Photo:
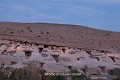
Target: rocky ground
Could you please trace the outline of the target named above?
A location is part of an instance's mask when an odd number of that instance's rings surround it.
[[[60,24],[40,23],[26,23],[8,22],[0,22],[0,39],[2,39],[26,41],[30,43],[43,44],[50,45],[63,46],[67,46],[81,48],[87,49],[104,50],[114,50],[114,49],[118,51],[120,50],[120,34],[119,32],[115,32],[100,30],[87,27],[79,25]]]

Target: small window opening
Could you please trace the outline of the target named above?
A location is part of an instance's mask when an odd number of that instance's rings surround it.
[[[33,51],[23,51],[25,52],[25,56],[28,58],[31,56],[32,52]]]
[[[80,58],[77,58],[77,61],[80,61]]]
[[[44,48],[48,48],[49,46],[48,45],[44,45]]]
[[[63,48],[62,51],[64,54],[66,50]]]
[[[39,52],[40,54],[43,50],[43,48],[39,48]]]
[[[15,61],[11,61],[11,65],[15,65],[17,63]]]

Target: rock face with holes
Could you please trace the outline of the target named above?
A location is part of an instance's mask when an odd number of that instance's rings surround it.
[[[32,43],[48,45],[65,46],[77,48],[91,49],[100,50],[111,50],[116,49],[118,52],[120,49],[120,34],[119,32],[115,32],[100,30],[95,29],[86,27],[85,26],[77,25],[59,24],[40,23],[24,23],[6,22],[0,22],[0,39],[12,40],[19,41],[23,41],[27,43]]]
[[[0,69],[4,70],[7,68],[11,69],[22,68],[36,68],[43,69],[47,72],[68,73],[72,70],[76,70],[81,73],[87,75],[92,76],[96,75],[96,77],[99,75],[108,75],[107,71],[110,69],[119,68],[120,68],[120,54],[117,53],[117,51],[112,52],[100,50],[90,50],[86,49],[69,47],[61,46],[49,45],[39,44],[29,43],[18,41],[4,40],[0,40]]]

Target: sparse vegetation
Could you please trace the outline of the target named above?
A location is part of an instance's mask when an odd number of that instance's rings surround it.
[[[113,69],[108,71],[109,75],[114,76],[115,76],[117,77],[112,80],[120,80],[120,68],[115,68]]]
[[[109,36],[111,34],[107,33],[109,34],[105,34],[102,36]]]
[[[115,68],[113,69],[108,71],[108,72],[110,75],[114,75],[119,77],[120,75],[120,68]]]
[[[11,33],[15,33],[11,31],[10,33],[13,34]]]
[[[48,31],[47,34],[50,34]]]
[[[47,79],[45,80],[65,80],[64,76],[56,75],[55,76],[53,75],[51,76],[47,76]]]
[[[64,37],[59,37],[62,38]]]
[[[116,77],[118,78],[114,78],[113,80],[120,80],[120,77]]]
[[[7,77],[9,76],[4,74],[4,73],[0,71],[0,80],[45,80],[45,77],[44,72],[45,74],[44,70],[35,68],[22,68],[18,69],[14,69],[11,73],[9,77]]]
[[[0,73],[0,80],[7,80],[8,79],[7,75],[5,75],[1,70]]]
[[[43,34],[43,32],[40,32],[40,34]]]
[[[41,37],[39,34],[37,37]]]
[[[30,27],[27,27],[28,30],[30,30]]]
[[[93,44],[95,43],[91,42],[92,45],[95,45]]]
[[[31,29],[30,32],[33,32]]]
[[[21,32],[24,32],[24,30],[21,30]]]
[[[30,27],[27,27],[27,29],[31,32],[33,32]]]

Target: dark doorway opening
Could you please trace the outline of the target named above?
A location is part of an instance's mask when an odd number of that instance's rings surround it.
[[[63,48],[62,51],[64,54],[66,50]]]
[[[39,48],[39,52],[40,54],[43,50],[43,48]]]
[[[31,57],[32,53],[32,51],[24,51],[25,53],[26,58],[27,58]]]

